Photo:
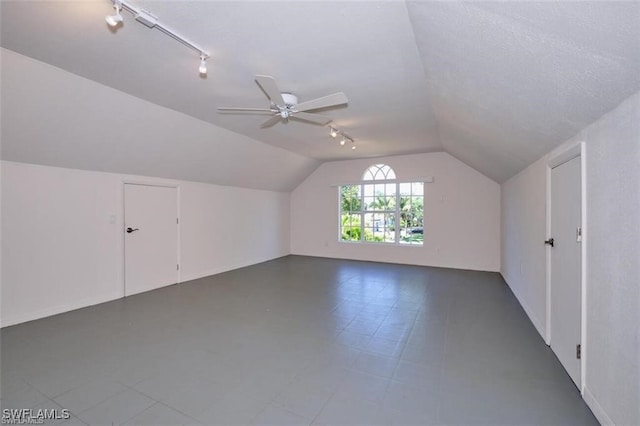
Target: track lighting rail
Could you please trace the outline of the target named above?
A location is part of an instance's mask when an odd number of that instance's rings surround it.
[[[126,10],[134,15],[135,19],[139,22],[150,28],[156,28],[161,32],[193,50],[199,54],[200,64],[199,69],[202,74],[206,74],[206,66],[204,61],[211,56],[207,51],[178,33],[174,30],[158,21],[157,17],[151,13],[145,10],[139,8],[126,0],[112,0],[113,5],[116,13],[105,18],[106,22],[111,26],[116,26],[124,20],[120,14],[121,10]]]
[[[350,142],[352,151],[356,149],[356,147],[354,139],[342,131],[333,126],[329,126],[330,134],[331,137],[335,139],[339,136],[341,137],[340,144],[341,146],[345,146],[348,142]]]

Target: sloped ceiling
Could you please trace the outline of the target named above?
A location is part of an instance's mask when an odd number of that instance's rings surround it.
[[[106,172],[167,178],[248,188],[289,192],[317,168],[319,161],[263,143],[192,117],[151,103],[8,50],[2,49],[2,158],[20,162]]]
[[[560,2],[290,1],[132,1],[211,53],[208,78],[197,76],[198,55],[168,37],[135,22],[132,16],[124,11],[125,25],[114,32],[105,25],[104,16],[113,12],[109,0],[75,2],[45,1],[1,1],[1,46],[11,50],[188,116],[286,151],[309,162],[290,175],[300,179],[301,168],[307,170],[320,161],[439,151],[446,151],[498,182],[504,181],[640,89],[640,2]],[[265,115],[216,113],[217,106],[267,106],[266,100],[253,80],[255,74],[274,75],[282,90],[295,93],[301,101],[340,91],[347,93],[349,106],[323,112],[334,119],[334,124],[355,138],[357,150],[345,149],[329,138],[327,128],[295,121],[261,130]],[[5,159],[37,160],[37,150],[24,138],[4,137],[2,153]],[[168,162],[179,153],[202,157],[205,151],[187,151],[178,144],[165,147]],[[109,167],[116,168],[128,161],[114,153]],[[89,140],[85,152],[75,152],[77,163],[93,152]],[[153,139],[149,137],[147,149],[153,149]]]

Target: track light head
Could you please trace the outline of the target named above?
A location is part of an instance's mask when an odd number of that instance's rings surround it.
[[[114,15],[110,15],[106,17],[105,16],[105,20],[109,26],[114,27],[118,25],[119,23],[123,22],[123,18],[121,14],[118,12]]]
[[[199,69],[198,69],[200,74],[205,75],[207,74],[207,67],[206,62],[207,56],[203,54],[201,54],[200,57],[200,62]]]
[[[105,20],[109,26],[114,27],[118,25],[119,23],[123,22],[123,18],[120,12],[122,7],[120,2],[116,1],[115,3],[114,1],[114,8],[116,12],[114,15],[109,15],[105,17]]]
[[[340,142],[340,145],[343,146],[346,144],[346,139],[344,136]]]
[[[352,145],[351,149],[354,150],[356,149],[356,146],[354,145]]]
[[[335,128],[331,127],[330,128],[330,135],[332,138],[336,138],[338,134],[338,132]]]

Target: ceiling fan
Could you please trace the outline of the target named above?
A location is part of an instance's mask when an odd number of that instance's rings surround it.
[[[247,108],[219,107],[218,111],[259,112],[268,112],[274,115],[260,126],[264,128],[272,126],[281,120],[288,121],[289,118],[298,119],[324,125],[328,124],[332,119],[318,114],[306,112],[324,108],[328,108],[348,103],[348,99],[344,93],[340,92],[300,103],[298,103],[298,97],[292,94],[280,91],[273,77],[264,75],[256,75],[255,80],[270,101],[270,108]]]

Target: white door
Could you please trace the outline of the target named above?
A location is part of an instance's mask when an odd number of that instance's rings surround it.
[[[130,295],[173,284],[178,281],[178,261],[177,188],[167,187],[130,184],[125,184],[124,192],[125,226],[125,295]]]
[[[553,238],[553,246],[549,245],[551,252],[550,274],[551,278],[550,293],[550,339],[551,347],[576,385],[581,388],[581,362],[578,358],[578,347],[581,343],[581,170],[580,157],[576,157],[556,167],[551,170],[551,195],[550,199],[551,225],[551,238]]]

